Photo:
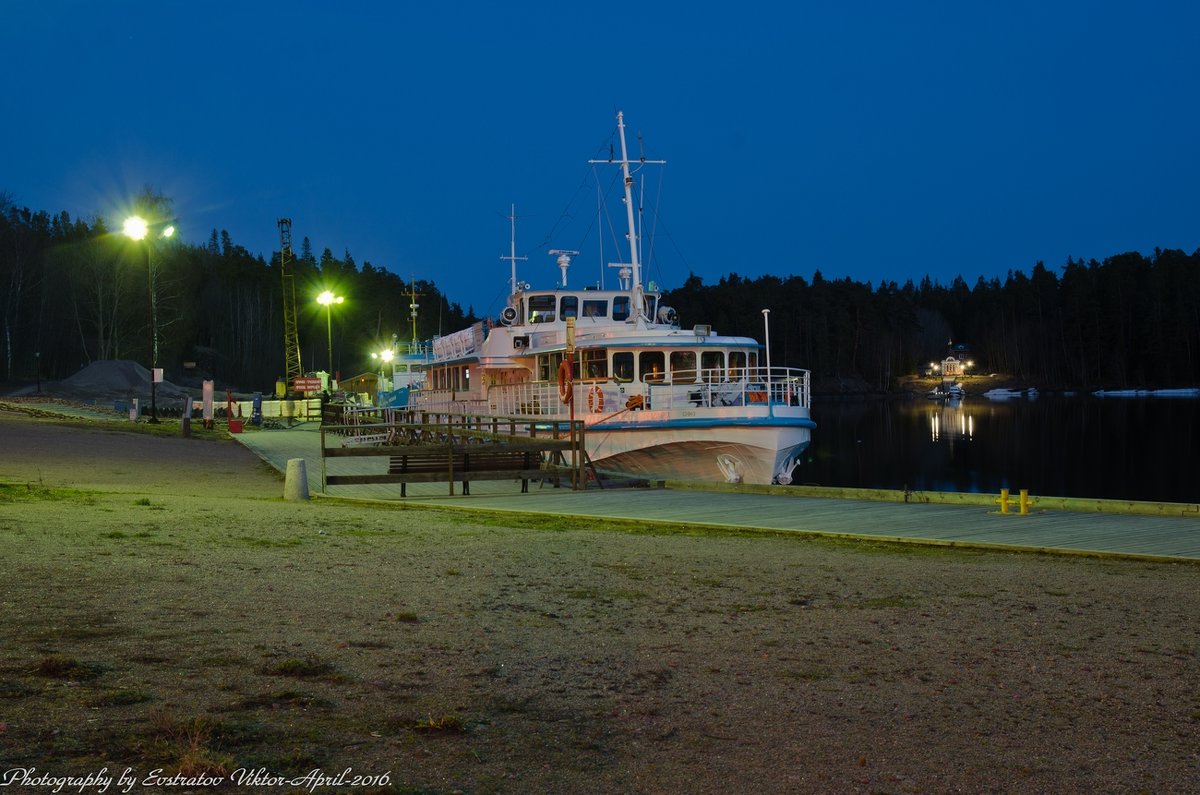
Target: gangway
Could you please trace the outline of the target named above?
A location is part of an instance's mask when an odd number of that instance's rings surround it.
[[[462,494],[468,495],[472,480],[522,480],[522,492],[528,491],[528,480],[568,478],[573,489],[585,488],[584,423],[578,421],[461,414],[417,409],[376,409],[377,417],[365,410],[343,418],[346,422],[321,426],[321,475],[323,492],[331,486],[379,484],[399,484],[404,498],[407,483],[447,482],[450,496],[455,496],[455,481],[462,483]],[[329,467],[336,460],[386,457],[388,467],[369,467],[377,471],[329,474]]]

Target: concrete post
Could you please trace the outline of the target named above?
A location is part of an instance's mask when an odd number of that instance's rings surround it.
[[[308,500],[309,496],[305,458],[288,459],[285,476],[284,495],[284,500]]]

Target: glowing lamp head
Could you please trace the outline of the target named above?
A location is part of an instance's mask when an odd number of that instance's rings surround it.
[[[385,362],[391,362],[394,357],[393,351],[389,349],[390,350],[385,350],[380,353],[380,358]]]
[[[140,217],[133,216],[126,219],[123,226],[124,234],[135,240],[141,240],[145,238],[148,231],[148,225],[146,221]]]

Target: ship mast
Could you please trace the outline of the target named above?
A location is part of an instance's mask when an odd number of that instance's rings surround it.
[[[518,286],[516,264],[517,260],[527,260],[527,257],[517,257],[515,253],[515,203],[511,205],[510,215],[507,217],[510,221],[510,254],[506,256],[501,256],[500,259],[510,261],[511,265],[510,290],[510,295],[516,295],[518,291]]]
[[[639,248],[632,193],[633,183],[627,149],[623,112],[618,111],[617,118],[621,149],[621,159],[619,163],[622,168],[624,187],[624,200],[627,212],[628,236],[630,250],[631,283],[630,288],[632,302],[638,317],[645,317],[645,304],[638,252]],[[655,164],[666,164],[661,160],[650,160],[640,157],[638,163],[643,165],[648,163]],[[592,160],[588,163],[598,163],[606,161]]]

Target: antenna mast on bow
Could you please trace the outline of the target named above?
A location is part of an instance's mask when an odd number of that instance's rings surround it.
[[[623,112],[618,112],[617,119],[621,150],[621,160],[617,162],[622,168],[624,187],[624,199],[626,210],[630,248],[630,267],[632,303],[638,316],[645,317],[645,306],[639,255],[638,235],[636,226],[632,192],[633,188],[633,179],[630,169],[630,161],[628,157]],[[647,160],[640,156],[636,164],[666,164],[664,160]],[[589,160],[591,164],[601,163],[606,161]]]

